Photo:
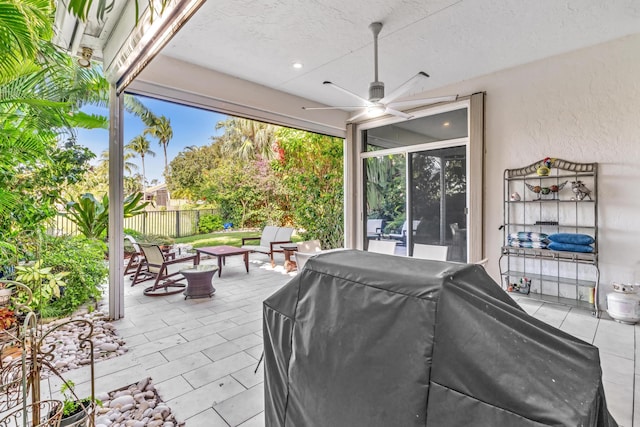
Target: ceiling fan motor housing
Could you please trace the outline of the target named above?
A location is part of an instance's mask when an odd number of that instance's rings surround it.
[[[371,82],[369,88],[369,101],[372,102],[376,102],[383,98],[384,98],[384,84],[383,82],[375,81],[376,82]]]

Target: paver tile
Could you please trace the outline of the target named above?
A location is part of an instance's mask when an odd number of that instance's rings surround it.
[[[258,414],[264,410],[264,388],[261,384],[240,393],[218,404],[214,405],[214,410],[220,414],[229,425],[236,426]]]
[[[213,362],[209,361],[206,365],[192,371],[184,374],[185,379],[195,388],[197,388],[237,371],[248,366],[254,365],[256,360],[243,352],[240,352],[226,358]]]
[[[184,420],[202,412],[225,400],[246,390],[243,386],[230,376],[217,379],[216,381],[179,396],[166,402],[175,414],[177,420]]]
[[[176,360],[171,361],[147,370],[149,374],[156,383],[161,382],[176,376],[184,374],[199,368],[205,366],[211,362],[205,355],[199,352],[197,352]]]

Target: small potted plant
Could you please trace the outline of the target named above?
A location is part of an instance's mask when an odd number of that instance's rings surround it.
[[[12,339],[15,334],[17,330],[17,318],[15,312],[6,307],[0,307],[0,343],[5,342]]]
[[[86,425],[86,421],[91,414],[92,402],[91,398],[87,398],[79,400],[77,399],[73,390],[75,384],[72,380],[67,380],[60,386],[60,391],[63,395],[63,409],[62,418],[59,425],[60,427],[71,426],[77,426]]]

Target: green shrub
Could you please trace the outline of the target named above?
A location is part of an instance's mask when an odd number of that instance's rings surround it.
[[[125,228],[124,231],[124,235],[128,235],[133,237],[137,241],[142,235],[143,237],[143,233],[133,229]]]
[[[138,234],[138,236],[134,237],[138,243],[142,243],[160,245],[171,245],[175,243],[174,239],[166,235],[154,234]]]
[[[88,301],[100,298],[101,294],[100,286],[108,276],[108,268],[104,260],[105,244],[99,241],[78,236],[73,237],[67,236],[59,237],[45,236],[42,245],[41,256],[42,264],[52,268],[52,273],[63,272],[69,273],[64,277],[66,285],[59,298],[51,302],[51,309],[62,314],[69,314]]]
[[[66,204],[66,217],[71,221],[76,224],[80,233],[89,238],[103,239],[107,233],[109,222],[108,214],[109,210],[109,198],[105,193],[100,201],[92,193],[85,193],[79,197],[77,201],[68,201]],[[126,197],[123,201],[123,210],[124,218],[128,218],[139,215],[145,214],[145,208],[151,203],[142,201],[143,194],[139,192]]]
[[[198,225],[198,229],[201,234],[205,234],[213,232],[222,230],[224,228],[224,224],[222,219],[219,215],[207,214],[200,217]]]

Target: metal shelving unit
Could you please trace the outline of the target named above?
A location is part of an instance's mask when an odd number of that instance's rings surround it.
[[[598,214],[597,163],[574,163],[559,159],[551,159],[550,174],[541,176],[537,174],[538,169],[544,166],[544,161],[539,161],[522,168],[504,170],[504,200],[503,243],[499,262],[504,289],[524,278],[531,279],[530,298],[588,309],[599,317],[598,290],[600,273],[598,266]],[[593,253],[558,251],[547,249],[512,247],[508,242],[508,234],[517,232],[535,232],[548,234],[559,233],[579,233],[592,235],[595,240]],[[571,189],[573,181],[580,181],[592,192],[588,196],[580,197]],[[520,199],[510,197],[517,192]]]

